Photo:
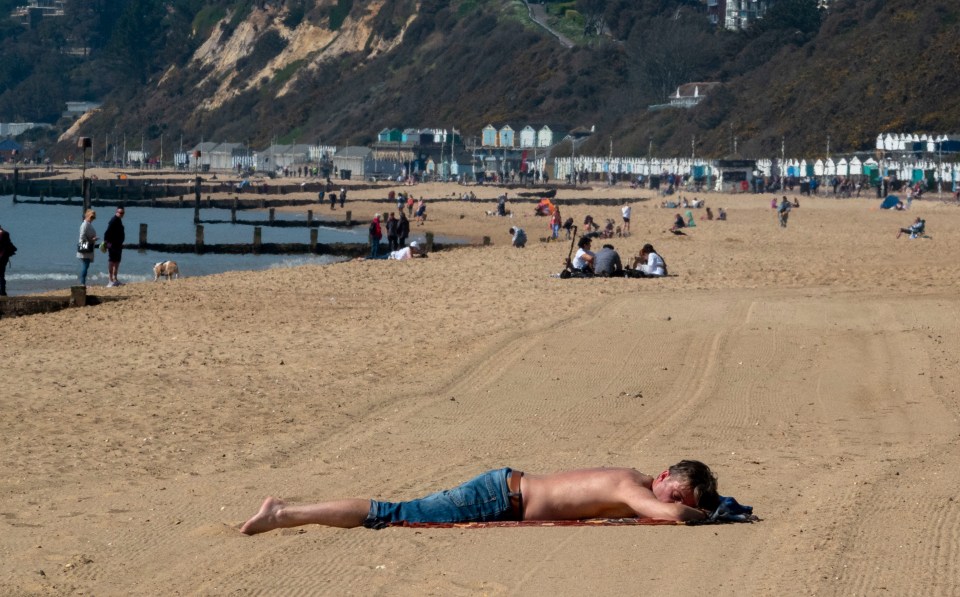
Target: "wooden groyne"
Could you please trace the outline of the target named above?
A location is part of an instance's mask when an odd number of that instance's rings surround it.
[[[87,293],[87,288],[83,286],[73,286],[70,290],[70,296],[16,296],[0,297],[0,319],[5,318],[45,313],[50,313],[73,307],[78,307],[98,305],[107,301],[121,300],[121,297],[99,297]]]

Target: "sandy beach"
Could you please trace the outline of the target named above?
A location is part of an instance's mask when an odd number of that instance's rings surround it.
[[[779,228],[768,195],[701,195],[713,209],[726,207],[729,221],[702,221],[684,237],[666,232],[677,210],[660,209],[654,192],[626,187],[560,190],[559,199],[618,198],[633,204],[633,234],[611,240],[625,260],[650,241],[675,275],[665,279],[556,279],[570,243],[544,242],[549,220],[532,216],[533,204],[507,202],[513,218],[487,216],[502,188],[438,184],[351,191],[348,207],[359,221],[396,208],[383,201],[389,188],[428,198],[428,223],[412,227],[411,239],[429,232],[469,238],[474,246],[433,253],[427,260],[366,261],[201,277],[96,290],[124,300],[51,314],[0,320],[0,428],[6,449],[0,467],[0,593],[10,595],[125,594],[538,595],[960,595],[960,333],[960,207],[930,194],[906,212],[880,212],[878,199],[802,198],[786,229]],[[237,530],[268,494],[299,502],[345,497],[414,498],[503,465],[535,473],[590,466],[630,466],[654,475],[683,457],[704,460],[719,475],[720,491],[754,507],[762,522],[742,525],[530,528],[345,530],[308,527],[246,537]],[[564,205],[566,217],[621,220],[618,205]],[[894,239],[917,215],[926,219],[929,239]],[[508,228],[519,224],[529,233],[527,249],[510,248]],[[483,201],[431,200],[473,190]]]

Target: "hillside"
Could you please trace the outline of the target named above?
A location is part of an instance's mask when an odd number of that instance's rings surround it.
[[[180,141],[237,140],[259,147],[273,142],[367,143],[384,127],[455,127],[475,136],[485,124],[553,123],[597,128],[585,151],[640,154],[685,155],[695,138],[697,155],[747,155],[778,153],[783,139],[792,152],[824,153],[829,135],[831,151],[869,150],[878,131],[960,133],[960,81],[950,75],[960,63],[960,7],[935,0],[834,0],[822,19],[811,0],[780,0],[770,15],[750,32],[737,34],[710,28],[700,3],[693,0],[583,0],[546,3],[552,22],[577,42],[571,50],[530,20],[520,0],[168,0],[67,0],[67,19],[45,19],[31,29],[7,20],[0,25],[0,48],[7,59],[0,68],[0,121],[53,121],[67,100],[103,100],[103,109],[70,131],[88,136],[139,139],[156,154],[162,135],[167,148]],[[678,84],[692,81],[720,81],[723,86],[693,110],[647,111],[648,104],[662,103]],[[3,15],[26,0],[0,0]],[[38,134],[38,146],[54,141]],[[71,123],[60,121],[58,134]]]

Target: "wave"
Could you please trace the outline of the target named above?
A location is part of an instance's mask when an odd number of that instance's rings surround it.
[[[41,282],[45,281],[54,282],[77,281],[79,276],[75,273],[8,273],[5,278],[9,281],[28,281]],[[154,276],[132,275],[126,275],[121,272],[120,277],[121,281],[128,283],[152,281]],[[93,281],[106,281],[109,279],[106,273],[90,271],[87,277],[88,282]]]
[[[268,269],[283,269],[307,265],[326,265],[343,261],[348,260],[348,258],[333,256],[321,256],[317,257],[291,257],[282,259],[269,265]]]

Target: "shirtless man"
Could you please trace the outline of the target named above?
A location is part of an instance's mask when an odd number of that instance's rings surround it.
[[[378,529],[397,522],[424,523],[445,523],[523,520],[539,521],[637,517],[682,521],[702,520],[717,506],[716,478],[706,465],[698,461],[683,460],[654,478],[629,468],[601,468],[576,470],[544,475],[527,474],[507,468],[487,472],[455,488],[407,502],[383,502],[365,499],[349,499],[328,501],[310,505],[290,506],[275,497],[266,498],[258,512],[241,527],[241,532],[251,535],[277,529],[313,524],[344,528],[364,527]]]

